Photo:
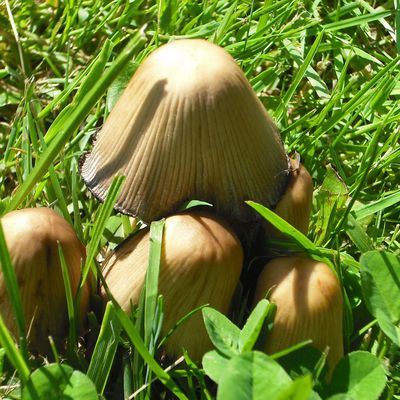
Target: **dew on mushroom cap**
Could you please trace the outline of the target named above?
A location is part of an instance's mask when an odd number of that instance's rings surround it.
[[[211,202],[220,214],[243,221],[253,220],[255,216],[243,201],[251,199],[270,207],[277,203],[286,186],[288,161],[276,127],[233,58],[223,49],[204,40],[179,40],[160,47],[147,58],[137,71],[111,113],[100,133],[91,153],[87,155],[81,168],[82,175],[89,188],[99,199],[104,200],[114,175],[126,175],[126,180],[116,205],[117,209],[128,214],[135,215],[148,222],[176,211],[186,200],[195,199]]]

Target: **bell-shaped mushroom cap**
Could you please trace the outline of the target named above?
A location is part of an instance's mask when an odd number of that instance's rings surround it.
[[[327,358],[328,363],[332,371],[338,360],[343,356],[343,335],[342,331],[343,303],[341,288],[335,273],[325,264],[305,257],[285,257],[272,260],[264,268],[258,280],[255,298],[255,303],[268,295],[271,301],[277,305],[277,311],[272,329],[267,338],[266,347],[266,353],[272,354],[305,340],[311,339],[315,347],[322,351],[329,345],[329,352]]]
[[[19,287],[23,308],[26,328],[31,346],[31,350],[50,354],[48,336],[51,335],[57,342],[66,335],[68,327],[68,316],[65,290],[58,250],[58,242],[61,245],[68,269],[72,292],[76,294],[80,281],[81,263],[86,257],[85,249],[70,225],[53,210],[46,208],[34,208],[12,211],[0,219],[4,231],[7,245]],[[7,326],[16,335],[17,329],[2,273],[0,273],[0,312]],[[81,321],[85,316],[87,311],[89,299],[89,286],[86,284],[80,299],[80,313]]]
[[[223,313],[228,314],[231,301],[241,273],[243,258],[243,253],[241,245],[231,228],[219,217],[209,213],[194,211],[172,216],[166,219],[162,243],[161,260],[158,288],[164,299],[164,318],[162,334],[167,334],[181,318],[197,307],[207,304]],[[131,305],[138,304],[148,265],[149,255],[149,231],[146,229],[121,244],[114,253],[106,262],[104,272],[106,283],[112,294],[126,312],[131,312]],[[184,347],[193,359],[200,360],[203,354],[212,347],[204,326],[201,312],[196,312],[175,331],[166,343],[166,351],[171,357],[181,354]]]
[[[161,47],[152,53],[139,68],[110,114],[98,136],[91,153],[87,155],[81,167],[82,176],[88,187],[99,199],[103,201],[114,175],[126,175],[126,180],[116,206],[118,210],[136,216],[148,222],[172,213],[185,201],[193,199],[211,202],[220,214],[244,221],[254,219],[254,215],[244,201],[250,199],[271,207],[277,203],[286,186],[288,161],[277,129],[234,59],[222,48],[203,40],[177,40]]]

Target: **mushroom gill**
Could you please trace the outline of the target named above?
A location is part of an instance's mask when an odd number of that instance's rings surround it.
[[[125,213],[136,216],[148,222],[173,213],[187,200],[196,199],[211,202],[218,213],[245,222],[255,218],[251,210],[243,202],[250,199],[270,207],[275,206],[285,189],[288,177],[284,172],[288,167],[288,161],[277,129],[239,67],[225,50],[204,40],[177,40],[161,47],[152,53],[137,70],[100,131],[91,153],[86,155],[81,166],[81,171],[84,181],[97,198],[103,201],[114,175],[126,175],[125,184],[117,201],[116,208]]]
[[[197,307],[208,304],[226,315],[229,310],[230,304],[240,276],[243,262],[243,253],[241,245],[236,236],[221,218],[210,213],[191,211],[166,218],[162,244],[158,291],[164,297],[164,319],[162,334],[167,334],[181,318]],[[150,237],[149,230],[145,229],[121,244],[114,253],[106,262],[104,268],[104,276],[109,290],[125,311],[129,313],[132,305],[138,304],[148,265]],[[165,346],[166,352],[171,356],[182,354],[182,348],[186,349],[194,360],[200,360],[204,353],[212,347],[204,326],[201,312],[196,312],[180,326],[169,338]],[[101,291],[105,297],[104,287]]]

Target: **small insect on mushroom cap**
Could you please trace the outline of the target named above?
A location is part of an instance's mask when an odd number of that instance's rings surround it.
[[[84,247],[69,224],[53,210],[44,207],[13,211],[2,217],[0,221],[5,234],[6,242],[21,294],[25,323],[31,350],[46,354],[50,353],[48,338],[50,334],[57,342],[67,334],[68,320],[66,298],[58,250],[58,243],[61,245],[68,269],[72,292],[76,294],[79,285],[81,270],[81,262],[85,260],[86,255]],[[17,330],[6,288],[2,273],[0,271],[0,311],[6,324],[12,333],[16,334]],[[80,300],[80,316],[82,323],[87,312],[89,299],[89,285],[87,284],[82,292]]]
[[[82,176],[90,190],[100,199],[104,199],[113,177],[118,174],[126,176],[125,184],[117,201],[116,208],[125,213],[137,216],[148,222],[173,213],[187,200],[196,199],[210,202],[221,215],[245,221],[257,218],[244,202],[249,199],[274,207],[284,190],[287,182],[287,175],[281,172],[288,168],[288,161],[276,127],[235,61],[225,50],[204,40],[178,40],[160,47],[147,58],[135,73],[121,97],[111,112],[98,136],[91,153],[86,156],[81,167]]]

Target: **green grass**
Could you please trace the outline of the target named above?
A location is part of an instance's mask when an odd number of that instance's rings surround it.
[[[386,381],[380,399],[400,398],[400,354],[396,336],[400,312],[389,305],[390,323],[365,300],[365,274],[369,251],[382,250],[400,257],[400,63],[399,38],[400,5],[398,1],[335,0],[331,1],[282,0],[272,1],[161,0],[157,2],[141,0],[50,0],[41,2],[30,0],[0,1],[0,215],[17,208],[43,206],[52,207],[69,222],[88,249],[81,287],[87,279],[100,280],[97,262],[134,230],[128,218],[112,210],[122,179],[116,179],[105,203],[101,205],[86,189],[77,172],[80,157],[89,150],[92,138],[100,128],[131,75],[146,56],[160,45],[177,38],[205,38],[226,48],[242,68],[265,107],[278,124],[287,152],[299,153],[314,182],[314,205],[308,239],[257,205],[251,204],[292,238],[291,245],[324,260],[338,272],[346,296],[345,341],[347,353],[361,350],[371,353],[385,369]],[[146,292],[135,315],[127,317],[115,302],[108,304],[103,322],[101,312],[91,313],[88,332],[83,338],[75,339],[75,311],[70,292],[68,297],[71,322],[69,353],[62,361],[85,373],[93,380],[99,394],[111,399],[127,397],[145,385],[136,398],[168,397],[214,399],[218,389],[206,375],[210,376],[208,369],[191,361],[189,357],[166,373],[169,362],[156,361],[157,344],[164,338],[156,336],[162,319],[162,299],[157,294],[160,227],[153,227],[152,274],[147,275]],[[0,259],[17,318],[21,339],[19,348],[14,346],[5,327],[0,323],[0,342],[8,359],[1,363],[1,395],[20,399],[19,382],[29,386],[29,374],[42,364],[40,357],[28,359],[21,307],[2,237]],[[324,398],[339,392],[320,377],[324,359],[322,355],[309,370],[312,377],[293,381],[287,392],[310,393],[311,387]],[[279,375],[281,366],[257,353],[252,359],[238,352],[228,365],[267,365]],[[279,251],[288,247],[287,243],[276,241],[269,244]],[[349,363],[361,363],[360,353],[352,353]],[[227,393],[227,382],[220,380],[221,393]],[[382,384],[378,369],[374,386]],[[243,328],[245,316],[234,322]],[[375,360],[367,359],[362,362],[375,367]],[[272,314],[265,311],[263,319],[272,320]],[[275,359],[284,366],[283,356]],[[243,300],[244,315],[249,311]],[[379,277],[372,278],[379,288]]]

